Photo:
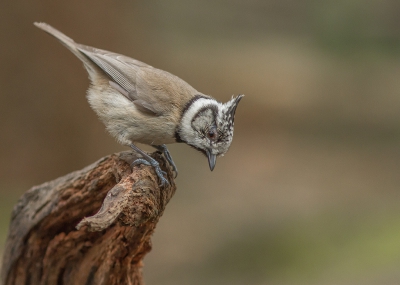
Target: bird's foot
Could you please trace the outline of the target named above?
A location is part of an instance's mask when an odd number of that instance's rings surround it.
[[[176,166],[171,156],[169,151],[168,150],[166,145],[164,144],[160,145],[153,145],[156,149],[162,152],[169,163],[172,167],[174,172],[175,172],[175,179],[178,175],[178,171]]]
[[[161,185],[159,186],[165,186],[169,185],[169,184],[168,180],[163,176],[168,174],[167,173],[161,170],[161,169],[158,162],[153,158],[148,155],[148,154],[141,150],[139,148],[132,144],[131,147],[133,149],[137,152],[141,154],[143,158],[136,159],[131,165],[132,167],[136,165],[143,164],[148,165],[153,167],[157,175],[161,181]]]

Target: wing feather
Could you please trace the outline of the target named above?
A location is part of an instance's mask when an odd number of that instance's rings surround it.
[[[143,112],[159,116],[172,111],[172,113],[180,113],[180,109],[195,95],[199,93],[196,90],[183,80],[167,72],[155,68],[142,62],[126,56],[100,49],[95,48],[77,43],[56,29],[49,25],[44,23],[35,23],[36,26],[42,29],[55,37],[59,40],[82,61],[90,73],[99,73],[101,70],[105,75],[111,79],[110,85],[128,99]]]
[[[134,60],[128,60],[129,64],[121,59],[125,60],[130,58],[102,50],[90,48],[85,46],[84,48],[80,46],[78,49],[81,52],[100,68],[105,73],[119,86],[109,84],[115,89],[134,103],[139,109],[147,114],[157,115],[161,115],[161,110],[142,98],[139,98],[136,88],[136,75],[140,68],[136,64],[141,62]],[[141,67],[147,67],[147,65],[142,63]],[[152,103],[157,103],[152,100]]]

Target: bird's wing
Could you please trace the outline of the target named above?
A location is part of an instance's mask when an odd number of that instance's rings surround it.
[[[91,60],[117,84],[116,88],[142,110],[158,115],[171,111],[171,109],[182,105],[181,103],[187,101],[198,92],[187,83],[178,77],[167,72],[153,67],[137,60],[118,54],[85,46],[79,45],[78,50]]]
[[[180,105],[180,103],[190,99],[197,91],[183,80],[165,71],[160,70],[144,63],[126,56],[100,49],[76,43],[73,40],[51,26],[44,23],[35,23],[35,25],[58,39],[84,63],[89,72],[98,72],[97,67],[107,75],[111,80],[110,85],[130,100],[142,111],[155,115],[161,115]]]
[[[157,105],[157,100],[145,100],[137,91],[137,75],[141,68],[152,68],[149,66],[141,62],[122,55],[91,47],[78,44],[77,49],[102,70],[111,80],[110,85],[134,103],[141,110],[154,115],[161,115],[164,111],[158,103]]]

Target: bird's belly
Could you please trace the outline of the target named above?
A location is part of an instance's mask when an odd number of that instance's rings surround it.
[[[137,130],[136,131],[132,130],[131,135],[129,138],[130,141],[135,142],[144,143],[142,144],[156,145],[167,144],[175,142],[174,134],[165,130],[155,129],[149,128],[145,130],[142,128],[139,130],[141,131]]]
[[[120,143],[127,145],[135,142],[152,145],[157,145],[173,143],[175,142],[175,124],[169,123],[167,121],[160,118],[155,118],[143,120],[144,119],[137,120],[132,117],[124,120],[110,121],[106,122],[107,128],[111,135],[117,138]]]
[[[166,144],[175,142],[175,134],[176,124],[170,116],[155,116],[142,113],[133,103],[111,88],[99,91],[93,88],[88,91],[89,102],[91,106],[106,126],[107,131],[118,140],[121,144],[128,145],[134,142],[146,144],[156,144],[154,145]]]

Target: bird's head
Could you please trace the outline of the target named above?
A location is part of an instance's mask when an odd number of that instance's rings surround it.
[[[210,169],[213,170],[218,156],[223,156],[228,150],[232,141],[233,136],[235,111],[239,102],[244,95],[234,97],[226,103],[219,103],[213,98],[197,95],[187,105],[183,112],[180,124],[177,133],[178,141],[184,142],[205,154],[208,158]]]

